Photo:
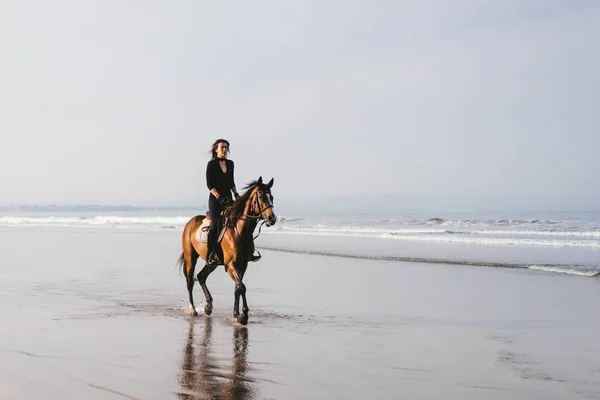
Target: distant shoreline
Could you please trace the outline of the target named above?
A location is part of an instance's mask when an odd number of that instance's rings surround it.
[[[13,204],[9,205],[0,205],[0,212],[100,212],[123,211],[131,212],[142,211],[169,211],[192,210],[202,211],[203,208],[196,206],[184,206],[186,205],[174,206],[132,205],[127,204],[121,205],[114,205],[92,204],[88,205],[80,204]]]

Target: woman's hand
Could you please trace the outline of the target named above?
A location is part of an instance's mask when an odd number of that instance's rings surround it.
[[[231,199],[227,197],[221,196],[219,196],[217,200],[218,200],[221,206],[225,208],[225,207],[229,207],[231,204]]]

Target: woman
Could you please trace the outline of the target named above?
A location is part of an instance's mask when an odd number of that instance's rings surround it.
[[[211,227],[208,233],[207,243],[208,255],[206,260],[207,265],[214,266],[219,264],[215,253],[217,242],[218,218],[225,207],[231,205],[232,201],[232,192],[236,199],[239,195],[235,187],[234,174],[234,164],[232,160],[227,159],[229,152],[229,142],[224,139],[218,139],[213,144],[210,152],[212,157],[207,165],[206,172],[206,182],[210,193],[208,203],[211,219]]]

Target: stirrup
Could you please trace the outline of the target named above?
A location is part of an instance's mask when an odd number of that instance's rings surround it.
[[[248,261],[251,262],[255,262],[259,261],[262,257],[260,253],[260,252],[257,251],[258,255],[251,255]]]
[[[219,265],[219,261],[215,252],[213,252],[207,257],[206,261],[206,265],[211,266],[217,266]]]

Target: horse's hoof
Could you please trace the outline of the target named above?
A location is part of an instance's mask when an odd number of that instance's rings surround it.
[[[233,314],[233,318],[236,319],[238,319],[239,315],[239,312],[234,312]]]
[[[191,315],[196,316],[198,315],[197,311],[195,309],[192,305],[190,305],[188,311]]]
[[[248,315],[246,314],[242,314],[237,318],[238,322],[242,325],[247,325],[248,321]]]
[[[206,304],[204,308],[204,311],[205,315],[210,316],[212,314],[213,308],[211,304]]]

